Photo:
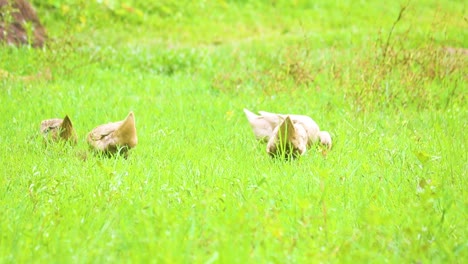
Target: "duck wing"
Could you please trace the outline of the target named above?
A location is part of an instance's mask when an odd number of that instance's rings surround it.
[[[101,140],[115,131],[122,125],[123,121],[119,121],[119,122],[104,124],[105,125],[101,125],[93,129],[89,134],[88,138],[93,141],[97,141]]]
[[[55,118],[53,119],[44,120],[41,122],[41,126],[40,130],[42,133],[46,133],[52,130],[56,129],[62,125],[63,119]]]

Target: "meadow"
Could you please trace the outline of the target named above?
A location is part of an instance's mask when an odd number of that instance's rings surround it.
[[[468,196],[467,192],[468,150],[467,58],[468,54],[467,7],[465,1],[416,0],[412,1],[169,1],[138,1],[32,0],[49,35],[48,45],[43,48],[0,46],[0,263],[367,263],[466,263],[468,256]],[[265,151],[265,144],[256,141],[242,109],[308,115],[332,135],[333,147],[330,152],[316,146],[297,160],[285,161],[270,158]],[[127,157],[106,158],[91,154],[85,141],[86,134],[97,125],[124,119],[130,110],[135,113],[139,144]],[[64,144],[44,145],[39,130],[41,120],[70,115],[79,138],[77,146]]]

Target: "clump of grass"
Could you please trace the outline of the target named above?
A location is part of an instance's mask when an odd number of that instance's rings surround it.
[[[466,80],[464,73],[467,57],[465,53],[455,54],[445,47],[438,45],[433,36],[429,33],[422,40],[415,43],[408,41],[414,33],[411,29],[399,34],[395,34],[394,30],[398,23],[404,18],[403,14],[407,6],[402,7],[387,36],[381,33],[376,42],[371,45],[369,49],[357,51],[355,57],[350,61],[351,65],[336,64],[337,66],[333,71],[333,76],[344,89],[346,94],[350,97],[357,108],[371,110],[375,108],[386,107],[394,105],[401,107],[413,107],[419,109],[435,106],[439,108],[445,108],[451,103],[460,103],[467,97],[462,91],[463,84]],[[442,90],[439,88],[447,85],[452,85]],[[346,70],[347,66],[353,70]],[[430,32],[438,32],[434,30]]]
[[[279,48],[274,52],[264,52],[260,50],[264,47],[258,47],[254,54],[234,54],[231,63],[226,64],[226,68],[235,69],[239,69],[239,71],[222,70],[217,72],[213,78],[212,87],[218,90],[229,93],[242,91],[247,87],[251,87],[264,95],[269,96],[281,93],[290,93],[295,90],[306,89],[312,86],[316,76],[321,72],[321,64],[312,58],[315,53],[306,45],[296,45]],[[240,68],[234,66],[239,63],[245,66]],[[244,60],[250,57],[256,58],[254,60],[250,59]]]
[[[348,78],[355,81],[340,80],[342,84],[349,85],[351,89],[347,92],[354,100],[355,105],[362,109],[372,107],[385,107],[397,102],[401,107],[413,107],[421,110],[433,104],[438,108],[445,108],[451,103],[461,103],[465,98],[462,88],[465,77],[462,72],[466,59],[462,56],[454,56],[442,48],[428,46],[420,49],[399,49],[395,47],[389,49],[387,58],[379,62],[380,56],[368,60],[358,59],[354,62],[358,69],[355,73],[359,76],[348,76]],[[445,85],[452,85],[442,89]]]
[[[467,97],[463,91],[466,81],[465,69],[468,57],[468,50],[461,48],[447,47],[439,44],[433,34],[440,34],[436,29],[432,30],[421,39],[415,40],[411,36],[416,33],[410,29],[398,34],[395,29],[401,20],[405,20],[404,13],[407,7],[401,9],[388,34],[376,33],[376,40],[368,40],[363,47],[354,47],[344,53],[332,47],[327,49],[318,50],[305,38],[295,44],[277,48],[276,52],[263,53],[259,46],[254,54],[233,53],[232,63],[227,65],[227,69],[240,69],[220,71],[213,77],[212,88],[228,93],[250,90],[254,93],[262,93],[267,96],[296,93],[309,94],[327,90],[328,92],[342,94],[357,109],[369,111],[377,108],[394,107],[423,109],[434,105],[438,108],[446,108],[450,103],[461,104]],[[325,80],[330,83],[325,87],[321,84]],[[239,63],[244,66],[236,67]]]

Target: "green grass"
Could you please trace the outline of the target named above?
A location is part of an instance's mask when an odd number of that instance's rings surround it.
[[[398,263],[464,263],[468,256],[468,196],[466,192],[468,163],[467,55],[446,53],[446,47],[467,48],[466,5],[463,1],[411,1],[389,37],[391,29],[406,2],[370,3],[351,1],[330,2],[286,1],[208,1],[203,3],[161,1],[147,6],[139,1],[60,1],[34,1],[51,38],[46,49],[0,47],[0,165],[0,263],[108,263],[112,262],[201,263],[347,263],[351,262]],[[271,159],[265,152],[266,145],[257,142],[242,111],[244,107],[253,110],[310,115],[324,130],[331,131],[334,147],[326,156],[314,147],[298,160],[283,162]],[[86,133],[99,124],[123,119],[130,110],[135,112],[139,144],[127,158],[103,158],[91,154],[85,142]],[[72,119],[80,140],[76,147],[58,145],[44,146],[38,130],[41,120],[66,115]],[[52,78],[36,74],[49,71]]]

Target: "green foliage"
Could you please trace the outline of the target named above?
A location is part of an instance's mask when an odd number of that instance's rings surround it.
[[[0,50],[0,165],[0,263],[46,262],[80,262],[299,263],[320,262],[462,263],[468,257],[466,220],[468,200],[465,189],[468,169],[467,142],[468,115],[466,85],[467,45],[462,1],[360,2],[348,1],[114,1],[47,0],[33,2],[49,35],[47,46],[42,49],[2,46]],[[247,109],[310,115],[323,129],[332,132],[333,148],[329,153],[314,147],[300,158],[286,162],[268,157],[264,144],[256,142],[242,110]],[[92,154],[85,142],[86,134],[97,125],[123,119],[131,109],[135,113],[139,144],[126,159],[119,156],[107,158]],[[39,131],[40,120],[70,115],[79,138],[77,146],[44,144]]]

